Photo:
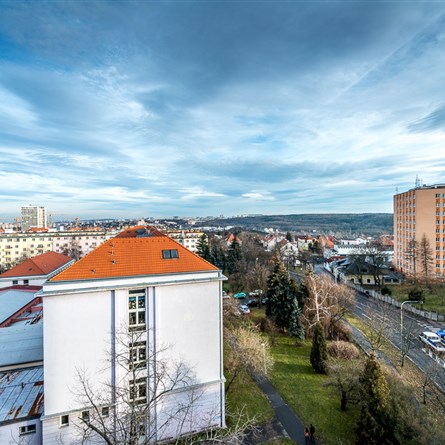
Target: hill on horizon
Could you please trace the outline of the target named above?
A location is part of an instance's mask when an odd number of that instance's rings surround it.
[[[273,228],[282,231],[301,232],[334,233],[338,233],[354,235],[363,234],[375,236],[381,234],[393,234],[393,213],[372,213],[352,214],[346,213],[342,214],[328,213],[325,214],[302,214],[280,215],[258,215],[242,217],[221,218],[217,218],[207,221],[205,225],[220,226],[234,226],[247,229],[263,231],[266,228]]]

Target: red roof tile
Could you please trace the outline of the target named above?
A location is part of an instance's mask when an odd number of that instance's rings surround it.
[[[65,281],[121,277],[168,274],[218,270],[218,268],[209,263],[180,244],[153,228],[139,226],[127,230],[107,241],[83,258],[51,279],[50,281]],[[163,250],[177,250],[178,258],[163,259]]]
[[[52,272],[53,272],[73,259],[65,255],[51,251],[31,258],[23,262],[2,274],[0,278],[23,276],[28,276],[47,275]]]

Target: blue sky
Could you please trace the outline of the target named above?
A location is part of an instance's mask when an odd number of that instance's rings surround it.
[[[18,216],[21,204],[42,204],[54,213],[82,217],[139,217],[146,216],[373,212],[392,212],[392,194],[412,188],[417,174],[426,183],[445,183],[445,2],[367,1],[198,1],[10,1],[0,1],[0,219]]]

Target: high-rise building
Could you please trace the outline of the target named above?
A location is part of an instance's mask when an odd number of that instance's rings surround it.
[[[30,205],[21,207],[22,227],[22,232],[27,231],[32,228],[47,228],[47,219],[46,208],[41,206],[34,205]]]
[[[424,235],[429,242],[432,272],[431,276],[442,276],[445,272],[445,184],[419,186],[405,192],[394,195],[394,266],[405,274],[414,276],[422,272],[420,253],[420,244]]]

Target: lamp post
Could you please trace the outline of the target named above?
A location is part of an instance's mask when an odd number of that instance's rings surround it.
[[[400,332],[401,339],[401,343],[400,347],[401,353],[401,364],[403,367],[403,305],[406,303],[412,303],[423,304],[423,301],[411,300],[406,300],[408,301],[404,301],[401,303],[400,312],[400,324],[401,334]]]

